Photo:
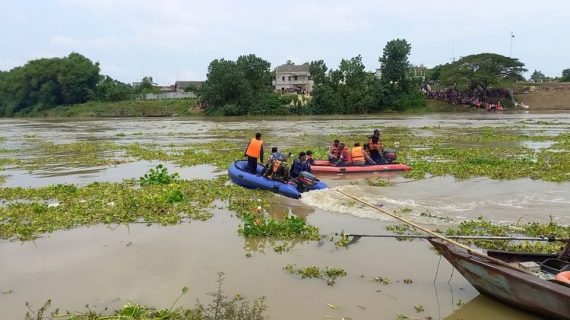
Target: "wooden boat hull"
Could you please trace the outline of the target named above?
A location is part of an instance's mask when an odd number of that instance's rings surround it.
[[[412,169],[404,164],[391,164],[375,165],[353,166],[333,166],[326,160],[316,160],[314,165],[311,166],[312,172],[330,172],[337,173],[360,172],[373,172],[396,171],[407,171]]]
[[[541,279],[525,272],[503,266],[483,257],[471,255],[465,250],[437,239],[429,239],[430,243],[481,293],[516,307],[550,318],[570,320],[570,287]]]

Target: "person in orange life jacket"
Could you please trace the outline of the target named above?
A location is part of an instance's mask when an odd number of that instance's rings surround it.
[[[275,159],[270,167],[268,167],[265,176],[270,179],[282,182],[288,182],[289,178],[289,171],[287,165],[288,155],[283,154],[280,160]]]
[[[294,160],[291,166],[290,175],[290,177],[295,178],[297,178],[302,171],[311,172],[311,168],[307,164],[306,153],[304,152],[299,152],[299,157]]]
[[[337,139],[335,139],[332,145],[329,149],[328,156],[329,162],[334,163],[338,161],[340,156],[340,141]]]
[[[256,133],[255,138],[252,138],[247,147],[245,151],[245,155],[248,160],[247,171],[254,174],[257,173],[257,165],[258,159],[263,162],[264,153],[263,148],[263,140],[261,140],[261,133]]]
[[[366,162],[366,158],[365,153],[359,143],[358,142],[354,144],[354,146],[351,151],[351,155],[352,165],[359,166],[363,166]]]
[[[351,156],[350,149],[347,147],[346,147],[344,143],[340,143],[340,154],[338,162],[339,165],[342,166],[350,165],[351,163]]]

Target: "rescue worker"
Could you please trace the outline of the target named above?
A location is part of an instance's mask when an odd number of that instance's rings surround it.
[[[278,181],[282,182],[287,183],[289,179],[289,171],[287,165],[288,155],[282,155],[281,160],[274,160],[271,166],[267,170],[265,174],[266,177],[272,180]]]
[[[263,163],[264,152],[263,149],[263,140],[261,140],[261,133],[256,133],[255,138],[252,138],[247,147],[244,154],[247,158],[248,163],[247,166],[247,171],[256,175],[257,171],[257,165],[258,159]]]
[[[341,166],[346,166],[351,164],[351,156],[350,149],[347,147],[346,147],[344,143],[340,143],[339,147],[340,149],[340,155],[337,163]]]
[[[283,155],[281,154],[283,153],[279,152],[277,147],[272,147],[271,152],[267,160],[267,162],[265,165],[265,167],[262,172],[262,175],[265,175],[265,173],[269,167],[271,167],[274,160],[281,160]]]
[[[315,161],[312,155],[312,151],[311,150],[307,150],[309,151],[306,151],[306,159],[307,165],[309,168],[315,164]]]
[[[334,163],[338,162],[340,155],[340,141],[337,139],[335,139],[332,145],[329,149],[328,156],[329,162]]]
[[[380,141],[379,136],[372,136],[369,142],[368,143],[368,148],[370,151],[370,156],[372,160],[376,163],[382,163],[382,157],[383,147],[381,142]]]
[[[302,171],[311,172],[311,169],[307,164],[306,152],[300,152],[298,158],[296,158],[293,162],[291,166],[290,175],[291,178],[297,178]]]
[[[357,141],[351,151],[351,157],[352,165],[359,166],[363,166],[366,162],[365,158],[365,154],[362,148],[358,142]]]

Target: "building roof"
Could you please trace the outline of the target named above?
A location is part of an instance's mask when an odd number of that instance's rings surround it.
[[[276,69],[276,73],[294,73],[309,72],[309,67],[311,66],[307,63],[300,65],[287,65],[287,64],[279,66]]]
[[[206,81],[176,81],[175,84],[176,88],[186,88],[190,86],[199,87],[201,87],[204,83]]]

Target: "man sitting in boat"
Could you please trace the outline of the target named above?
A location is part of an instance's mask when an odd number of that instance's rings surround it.
[[[295,178],[297,178],[301,172],[305,171],[306,172],[311,172],[311,168],[307,164],[306,152],[300,152],[298,158],[296,158],[293,162],[291,166],[290,175],[290,177]]]
[[[370,157],[364,150],[357,141],[351,151],[351,155],[352,165],[357,166],[361,166],[367,164],[374,164],[374,162]]]
[[[374,137],[373,135],[368,143],[368,148],[370,152],[370,156],[372,160],[376,163],[384,163],[382,162],[382,158],[383,146],[381,140],[380,142],[379,134],[378,136],[374,135]]]
[[[339,148],[340,146],[340,154],[337,163],[337,165],[342,166],[347,166],[351,165],[351,160],[352,162],[350,148],[346,147],[344,143],[340,143]]]
[[[279,152],[277,147],[272,147],[270,156],[269,156],[262,173],[264,176],[267,171],[273,164],[274,160],[281,160],[283,155]]]
[[[287,165],[288,155],[283,154],[280,160],[275,159],[270,167],[267,168],[265,175],[269,179],[286,183],[289,179],[289,171]]]
[[[312,151],[310,150],[309,149],[306,153],[306,162],[308,167],[310,168],[311,166],[315,164],[315,161],[312,155]]]
[[[340,149],[341,151],[340,145],[340,141],[337,139],[335,139],[331,147],[329,148],[328,157],[330,163],[334,163],[338,162],[340,155]]]

